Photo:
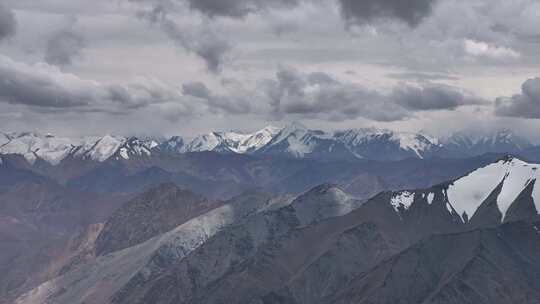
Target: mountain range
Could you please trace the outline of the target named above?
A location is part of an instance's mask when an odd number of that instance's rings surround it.
[[[308,129],[298,123],[281,128],[268,127],[254,133],[214,132],[188,140],[179,136],[163,139],[110,136],[71,139],[33,133],[7,133],[0,136],[0,304],[25,303],[202,303],[292,304],[369,303],[517,303],[536,304],[540,294],[538,253],[540,249],[540,189],[537,185],[540,165],[530,160],[539,156],[539,148],[506,130],[482,137],[460,134],[438,139],[426,135],[367,129],[327,132]]]
[[[470,303],[515,303],[536,304],[540,298],[540,256],[540,189],[537,183],[540,165],[526,162],[511,156],[506,156],[467,172],[461,177],[424,188],[382,192],[366,200],[358,200],[333,184],[323,184],[297,196],[277,198],[260,191],[251,191],[215,205],[204,204],[209,211],[186,212],[191,204],[205,200],[168,184],[144,193],[123,205],[108,219],[97,237],[99,250],[90,258],[18,297],[16,304],[47,303],[157,303],[252,303],[319,304],[342,303],[435,303],[439,304]],[[125,241],[119,248],[101,242],[112,238]],[[182,202],[184,196],[188,203],[180,209],[173,201]],[[175,218],[173,214],[180,216],[176,222],[157,220],[163,218]],[[137,225],[142,218],[156,220]]]
[[[490,153],[503,153],[520,154],[526,158],[539,159],[538,149],[532,143],[508,130],[499,130],[483,136],[475,136],[462,133],[439,139],[420,134],[370,128],[328,132],[309,129],[299,123],[291,123],[283,128],[269,127],[247,134],[236,132],[213,132],[195,137],[189,140],[178,135],[166,140],[156,139],[143,139],[108,135],[100,137],[68,138],[30,132],[16,133],[0,133],[0,154],[20,154],[30,163],[42,160],[55,166],[68,159],[77,159],[100,162],[110,159],[119,159],[142,158],[152,155],[169,155],[211,151],[226,154],[246,154],[256,156],[269,156],[291,158],[304,158],[328,160],[351,160],[362,159],[386,161],[413,158],[421,159],[437,157],[442,158],[470,157]]]

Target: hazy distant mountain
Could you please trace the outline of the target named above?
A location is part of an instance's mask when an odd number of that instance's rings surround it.
[[[357,129],[353,130],[339,131],[333,135],[336,139],[342,142],[356,155],[362,158],[384,160],[396,160],[410,158],[418,158],[422,159],[436,154],[443,149],[441,145],[434,142],[423,135],[419,134],[402,132],[400,133],[387,130],[373,129]]]
[[[449,137],[441,139],[441,141],[445,148],[451,151],[469,156],[474,155],[478,155],[486,153],[509,153],[513,154],[518,153],[526,149],[531,148],[532,144],[527,140],[519,136],[510,130],[504,129],[485,134],[470,134],[462,132],[454,134]]]

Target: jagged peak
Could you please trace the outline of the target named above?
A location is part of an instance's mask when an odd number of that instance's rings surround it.
[[[532,180],[536,180],[540,178],[540,164],[536,164],[528,163],[511,155],[506,156],[484,167],[477,169],[470,173],[452,182],[447,189],[447,195],[448,199],[458,214],[464,218],[465,213],[470,220],[474,215],[479,207],[493,190],[502,182],[502,188],[496,199],[498,208],[502,215],[503,221],[509,208],[514,201],[523,190]],[[540,211],[540,187],[533,192],[534,201],[537,209]]]

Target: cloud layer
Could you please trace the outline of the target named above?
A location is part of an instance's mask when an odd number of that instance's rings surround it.
[[[38,128],[55,124],[71,130],[71,125],[64,121],[67,115],[81,124],[91,118],[112,130],[137,126],[147,117],[157,118],[146,124],[156,132],[167,130],[253,129],[248,124],[264,124],[282,120],[306,120],[310,126],[349,128],[374,125],[409,130],[444,130],[482,125],[486,127],[519,126],[526,130],[540,125],[537,72],[540,68],[540,3],[536,0],[479,0],[467,1],[445,0],[219,0],[94,0],[0,0],[0,129],[26,128],[18,119]]]
[[[292,7],[297,6],[300,0],[222,0],[218,1],[212,0],[187,0],[191,8],[211,17],[217,17],[215,16],[240,18],[245,17],[247,14],[256,12],[266,8],[279,8]]]
[[[331,75],[323,72],[303,73],[289,67],[281,67],[276,73],[274,78],[265,79],[251,90],[235,87],[229,90],[224,94],[215,94],[207,86],[200,82],[194,82],[183,85],[183,94],[202,100],[212,108],[231,114],[253,114],[262,115],[276,119],[289,118],[299,119],[303,118],[336,121],[342,121],[360,118],[384,122],[404,120],[411,117],[418,111],[453,110],[461,106],[482,104],[483,101],[452,87],[444,85],[426,84],[421,86],[401,85],[397,87],[390,93],[384,93],[358,84],[340,81]]]
[[[181,92],[157,81],[143,80],[126,84],[102,84],[97,81],[82,79],[75,75],[62,72],[57,67],[42,63],[30,65],[14,61],[8,57],[0,55],[0,101],[11,104],[28,106],[39,111],[70,111],[93,112],[105,112],[115,114],[127,113],[131,110],[149,106],[153,104],[163,103],[180,100]]]
[[[47,63],[55,65],[71,65],[74,58],[81,56],[81,53],[85,45],[84,38],[78,33],[71,29],[67,29],[57,33],[48,41],[44,59]]]
[[[522,92],[511,97],[499,97],[496,101],[496,114],[500,116],[517,117],[531,119],[540,119],[540,78],[536,78],[528,79],[522,86]]]
[[[17,25],[15,17],[12,11],[6,7],[5,8],[4,4],[0,3],[0,41],[5,38],[6,38],[15,34],[16,29],[16,25]]]
[[[205,24],[201,24],[195,28],[183,28],[178,25],[169,14],[169,8],[161,4],[157,4],[149,9],[139,11],[138,16],[154,25],[156,25],[162,29],[164,33],[178,45],[185,49],[186,51],[194,53],[203,59],[209,71],[216,73],[220,71],[221,67],[225,60],[227,53],[231,50],[232,46],[230,42],[221,37],[210,27]]]
[[[367,24],[386,19],[395,19],[404,22],[410,26],[416,26],[427,16],[431,13],[433,4],[437,1],[433,0],[411,0],[407,1],[399,0],[339,0],[341,4],[341,10],[344,17],[349,23],[363,24]]]

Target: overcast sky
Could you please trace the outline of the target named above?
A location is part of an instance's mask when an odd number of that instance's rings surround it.
[[[534,0],[169,0],[0,0],[0,131],[33,130],[68,135],[113,133],[118,134],[191,135],[212,130],[253,130],[268,124],[281,125],[289,121],[301,121],[310,127],[324,129],[379,127],[411,131],[424,131],[437,135],[455,131],[511,128],[527,136],[540,140],[540,63],[540,1]]]

